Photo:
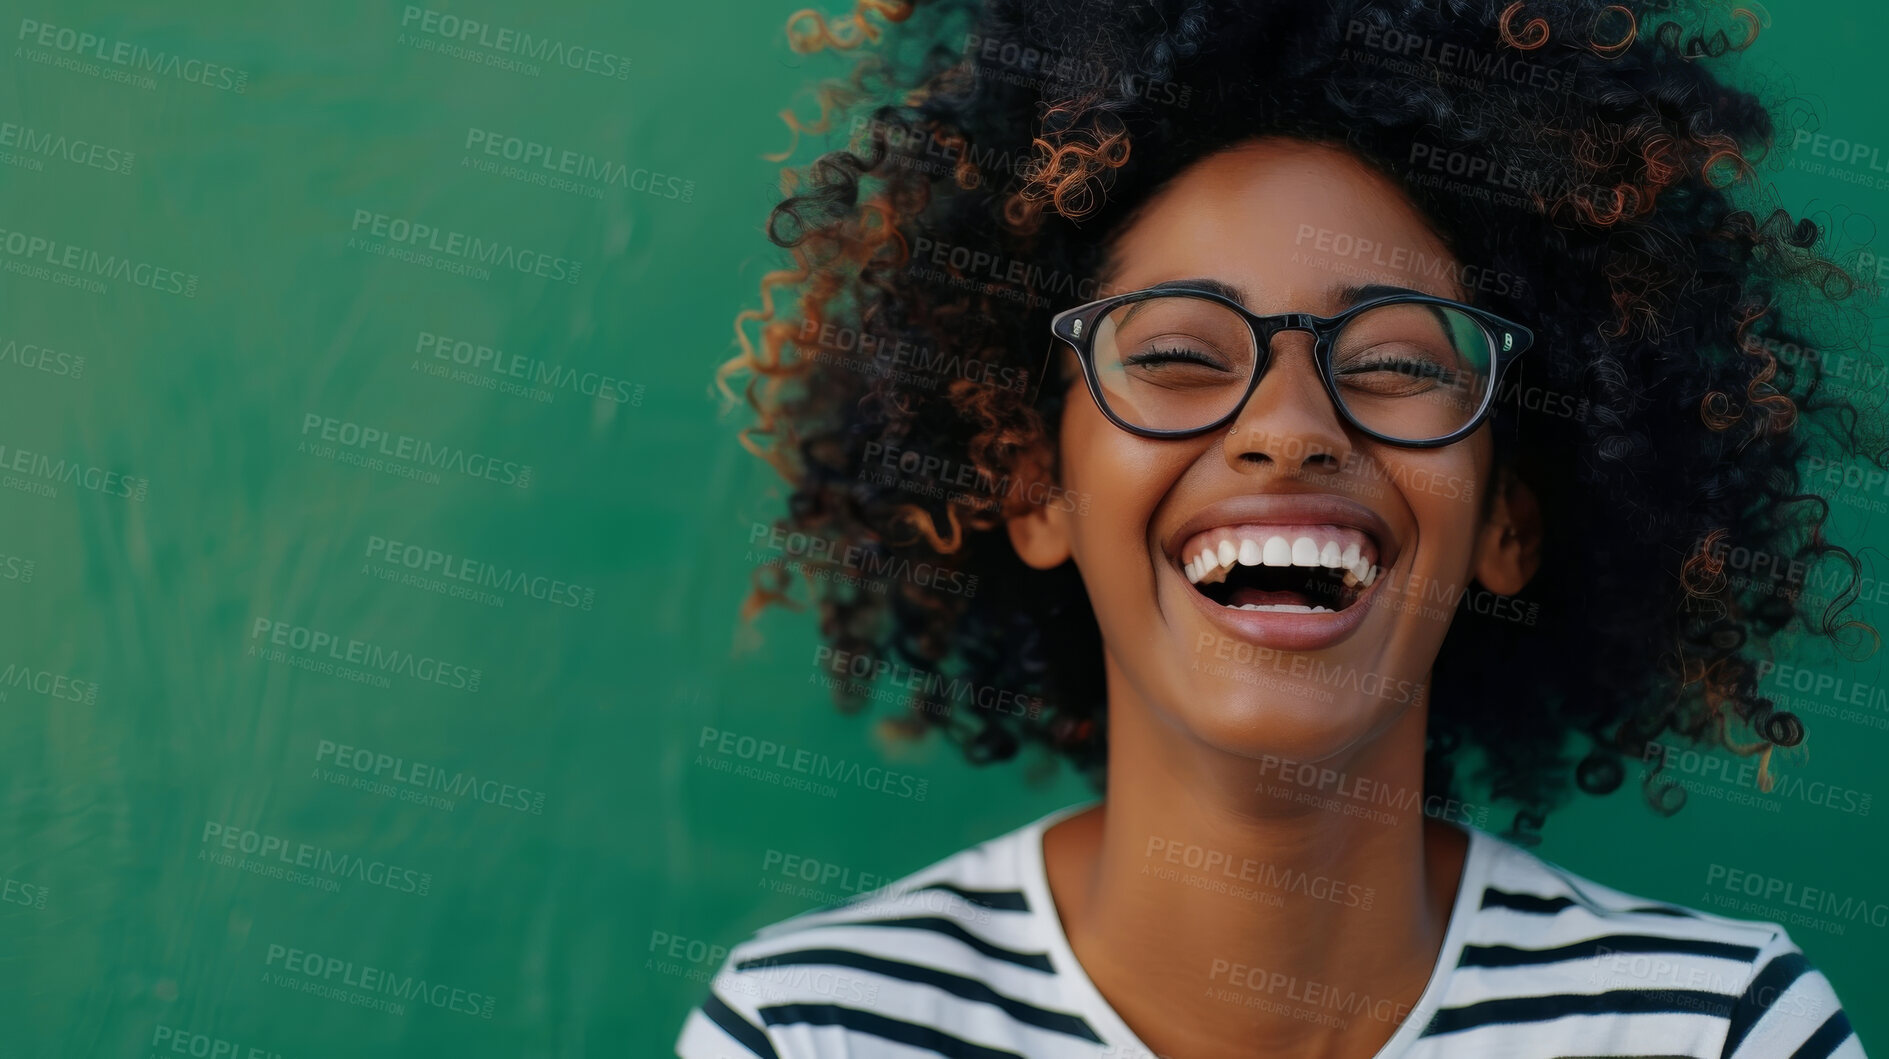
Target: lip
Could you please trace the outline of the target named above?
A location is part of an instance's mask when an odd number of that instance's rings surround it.
[[[1302,651],[1319,649],[1342,641],[1356,631],[1372,608],[1375,597],[1389,580],[1388,571],[1400,556],[1401,546],[1387,522],[1370,509],[1350,499],[1327,493],[1247,494],[1214,503],[1196,513],[1169,534],[1162,547],[1170,574],[1200,612],[1228,635],[1244,641],[1283,650]],[[1240,610],[1216,605],[1188,581],[1182,569],[1181,545],[1198,533],[1221,527],[1250,524],[1302,525],[1323,524],[1352,527],[1370,536],[1376,543],[1381,574],[1347,609],[1330,613],[1308,614]]]

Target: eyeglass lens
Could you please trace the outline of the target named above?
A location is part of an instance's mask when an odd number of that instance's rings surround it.
[[[1366,429],[1400,440],[1426,441],[1448,436],[1473,421],[1491,384],[1494,349],[1489,333],[1474,317],[1450,307],[1415,303],[1392,303],[1365,310],[1345,323],[1332,342],[1331,375],[1344,410]],[[1148,430],[1190,430],[1206,426],[1230,414],[1246,392],[1258,355],[1252,330],[1240,314],[1220,302],[1187,295],[1161,295],[1116,306],[1096,322],[1092,338],[1096,374],[1108,409],[1127,423]]]

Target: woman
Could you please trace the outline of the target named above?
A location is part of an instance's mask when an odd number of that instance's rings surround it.
[[[796,265],[764,280],[760,338],[736,360],[758,421],[743,439],[795,486],[783,527],[842,559],[804,563],[833,655],[905,673],[904,732],[943,728],[981,762],[1044,745],[1107,785],[1103,801],[1057,812],[847,904],[777,924],[736,948],[677,1042],[681,1056],[1862,1056],[1835,994],[1782,927],[1659,904],[1580,878],[1524,850],[1569,784],[1606,793],[1635,761],[1659,811],[1684,800],[1662,768],[1666,749],[1700,742],[1752,758],[1768,787],[1774,748],[1800,745],[1804,725],[1760,694],[1758,659],[1780,630],[1852,640],[1859,626],[1796,581],[1734,580],[1727,549],[1763,551],[1804,565],[1850,557],[1821,532],[1829,510],[1800,479],[1807,451],[1857,461],[1869,447],[1853,408],[1825,392],[1818,358],[1780,361],[1776,349],[1814,348],[1804,305],[1840,314],[1853,281],[1819,252],[1817,226],[1754,209],[1753,162],[1774,134],[1765,109],[1712,74],[1709,58],[1752,42],[1752,14],[1574,3],[1016,3],[912,8],[867,0],[850,18],[793,21],[801,49],[887,39],[822,106],[896,97],[852,122],[855,146],[820,157],[774,210],[769,233]],[[1514,808],[1503,838],[1456,776]],[[791,572],[770,566],[757,579],[757,604],[787,598]],[[883,688],[839,678],[841,704],[855,708]]]

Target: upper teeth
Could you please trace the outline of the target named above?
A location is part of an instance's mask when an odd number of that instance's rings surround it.
[[[1275,534],[1241,528],[1221,532],[1184,563],[1184,572],[1191,583],[1222,581],[1233,565],[1345,569],[1344,583],[1348,587],[1359,584],[1370,586],[1381,571],[1365,554],[1354,532]]]

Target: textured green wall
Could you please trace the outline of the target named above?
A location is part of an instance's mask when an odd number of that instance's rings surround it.
[[[818,686],[807,623],[779,612],[743,633],[734,616],[750,572],[749,527],[775,513],[780,492],[709,396],[709,378],[773,254],[759,234],[788,136],[776,113],[834,62],[793,56],[780,29],[793,4],[470,4],[429,10],[393,2],[152,5],[92,0],[4,1],[0,90],[0,845],[0,1052],[22,1056],[138,1056],[217,1041],[280,1056],[662,1054],[725,947],[760,924],[842,897],[1087,795],[1066,773],[1031,786],[1020,768],[973,772],[942,744],[882,750],[866,721],[837,717]],[[1646,813],[1630,788],[1554,819],[1545,853],[1621,888],[1708,908],[1713,864],[1865,901],[1876,917],[1792,931],[1836,983],[1866,1041],[1889,1035],[1884,816],[1795,796],[1757,807],[1701,796],[1673,822]],[[1771,171],[1787,205],[1844,218],[1851,244],[1884,247],[1867,220],[1889,206],[1889,121],[1880,105],[1879,12],[1856,0],[1778,15],[1749,71],[1794,88],[1830,135],[1886,153],[1838,165],[1830,141],[1780,149]],[[1812,750],[1793,774],[1874,798],[1889,745],[1880,660],[1828,664],[1821,671],[1870,686],[1851,720],[1811,715]],[[896,789],[798,790],[738,775],[697,748],[705,726],[894,769],[914,782]],[[514,178],[506,151],[576,152],[569,187]],[[358,1003],[411,976],[429,987],[396,1011]],[[526,33],[576,64],[516,58]],[[477,578],[488,563],[498,584],[456,594],[439,575]],[[1841,516],[1881,544],[1883,524],[1852,503]],[[812,884],[783,869],[791,856],[832,868]],[[461,17],[485,23],[463,46],[444,39]],[[1763,900],[1737,914],[1779,919],[1791,909]]]

